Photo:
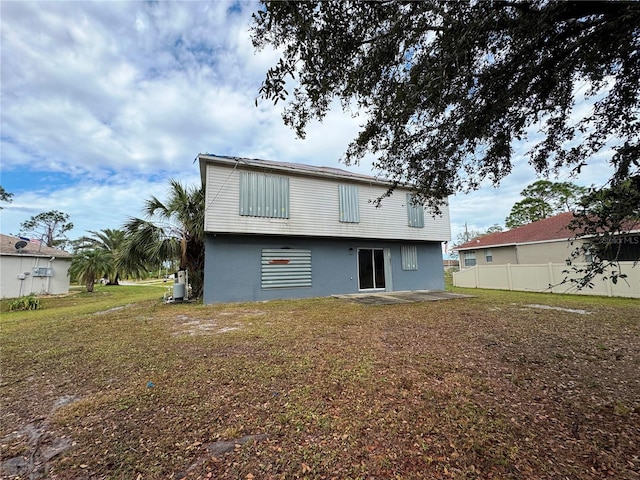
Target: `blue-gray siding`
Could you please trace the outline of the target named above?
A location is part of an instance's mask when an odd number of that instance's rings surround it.
[[[389,248],[391,255],[392,286],[394,291],[411,290],[443,290],[444,284],[440,242],[422,242],[328,238],[208,234],[206,241],[204,292],[204,303],[269,300],[273,299],[317,297],[358,292],[357,248]],[[282,248],[311,250],[311,286],[291,288],[262,288],[262,249],[278,249]],[[416,245],[418,270],[402,271],[401,245]]]

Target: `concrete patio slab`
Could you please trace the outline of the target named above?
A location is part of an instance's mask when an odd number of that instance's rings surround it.
[[[421,290],[417,291],[382,292],[370,293],[365,293],[338,295],[333,295],[333,297],[352,302],[371,305],[384,305],[423,302],[430,301],[447,300],[461,298],[472,298],[472,295],[459,294],[450,292],[438,291],[426,291]]]

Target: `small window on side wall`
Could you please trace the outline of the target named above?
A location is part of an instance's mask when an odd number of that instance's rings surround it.
[[[587,263],[593,263],[594,261],[594,255],[593,251],[589,250],[587,250],[584,255],[586,264]]]
[[[474,251],[470,251],[468,252],[464,252],[464,266],[467,267],[471,267],[476,265],[476,256]]]
[[[407,271],[418,270],[417,251],[417,247],[414,245],[410,245],[404,246],[404,244],[401,248],[401,258],[402,270]]]
[[[492,253],[490,249],[486,249],[488,250],[485,250],[485,262],[488,263],[492,263],[493,261]]]
[[[34,267],[32,273],[33,277],[49,277],[53,276],[53,272],[52,268],[42,267]]]

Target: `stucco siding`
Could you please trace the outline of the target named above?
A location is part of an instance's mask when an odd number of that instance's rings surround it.
[[[562,240],[560,241],[518,245],[518,259],[520,264],[535,264],[552,262],[553,263],[564,263],[570,256],[575,247],[571,245],[571,242]]]
[[[505,246],[503,247],[497,247],[488,249],[484,248],[473,250],[467,250],[460,252],[461,268],[465,267],[464,259],[466,254],[475,253],[476,265],[489,265],[513,263],[517,263],[516,246]],[[486,256],[487,250],[490,250],[492,259],[491,263],[486,261]]]
[[[474,250],[468,250],[460,251],[461,263],[461,268],[465,268],[464,261],[465,256],[474,251],[476,259],[476,265],[534,264],[561,263],[565,263],[570,258],[571,254],[578,245],[577,241],[572,245],[570,241],[566,240],[559,240],[545,242],[515,245],[510,245],[494,247],[490,247],[492,258],[492,262],[486,263],[486,254],[487,248],[481,248]],[[573,261],[576,262],[585,262],[585,257],[581,255]]]
[[[68,271],[72,258],[56,259],[51,262],[50,257],[42,257],[27,255],[1,255],[0,260],[0,298],[14,298],[30,294],[63,294],[69,292],[69,282]],[[52,276],[33,276],[33,267],[51,268]],[[18,278],[21,273],[26,277],[22,280]]]
[[[239,215],[239,174],[245,169],[207,163],[206,168],[206,190],[205,231],[212,232],[254,234],[269,234],[293,236],[319,236],[326,237],[396,239],[423,241],[446,241],[450,239],[450,226],[448,205],[442,207],[443,214],[434,218],[429,209],[425,211],[424,228],[408,227],[405,189],[399,189],[390,197],[382,199],[381,207],[377,208],[373,202],[386,192],[385,186],[353,181],[349,179],[339,180],[275,172],[271,174],[289,177],[290,205],[290,218],[280,219],[243,216]],[[360,223],[343,223],[339,221],[339,202],[338,187],[341,183],[358,185]]]
[[[493,261],[490,263],[485,262],[484,250],[483,249],[482,261],[486,264],[496,264],[517,263],[517,259],[516,250],[514,246],[505,246],[507,247],[490,248]]]
[[[386,280],[394,291],[409,290],[443,290],[444,284],[441,263],[441,250],[439,242],[415,243],[400,241],[332,238],[312,238],[300,237],[209,234],[206,239],[204,303],[269,300],[283,298],[307,298],[359,292],[357,254],[358,248],[389,248],[391,265],[391,278]],[[310,287],[266,289],[261,287],[261,259],[262,249],[275,249],[279,248],[306,249],[311,250],[312,283]],[[403,271],[401,261],[401,245],[417,245],[418,271]]]

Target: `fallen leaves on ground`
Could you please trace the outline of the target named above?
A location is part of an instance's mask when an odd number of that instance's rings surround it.
[[[477,298],[385,306],[354,305],[334,299],[320,299],[209,306],[193,305],[163,305],[156,301],[139,302],[98,316],[85,313],[50,317],[3,316],[0,452],[4,461],[33,453],[20,430],[46,417],[50,436],[73,439],[73,447],[50,460],[49,479],[97,478],[335,479],[504,478],[637,479],[640,474],[640,311],[638,301],[504,292],[472,291]],[[75,400],[53,408],[62,397]],[[530,308],[532,304],[559,307],[552,309]],[[589,316],[567,310],[588,310]]]

